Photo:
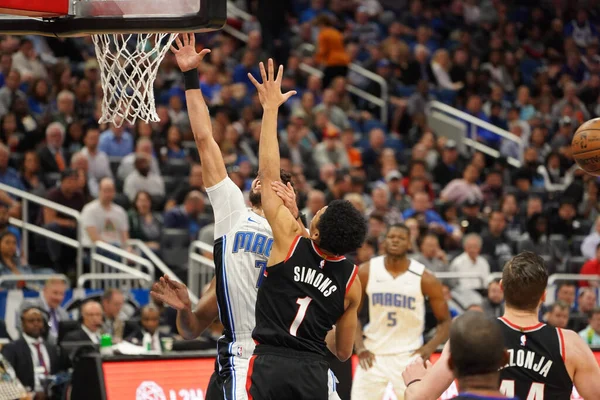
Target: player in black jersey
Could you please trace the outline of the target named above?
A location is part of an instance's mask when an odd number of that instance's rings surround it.
[[[497,320],[503,332],[505,344],[509,354],[509,360],[500,373],[500,392],[508,396],[515,396],[523,400],[570,400],[573,386],[584,399],[600,399],[600,368],[589,347],[575,332],[553,327],[539,322],[538,317],[539,308],[545,299],[545,292],[548,280],[548,274],[542,258],[532,252],[522,252],[510,260],[504,267],[501,284],[505,299],[505,314]],[[427,372],[421,363],[411,364],[402,375],[406,383],[419,378],[424,378],[409,387],[405,393],[405,400],[436,400],[452,383],[452,372],[446,364],[451,352],[447,343],[438,362]]]
[[[328,399],[328,365],[325,359],[326,346],[342,361],[351,356],[357,320],[357,308],[360,301],[360,281],[356,279],[358,268],[342,256],[362,245],[366,234],[366,220],[348,201],[335,201],[315,214],[310,227],[310,235],[299,226],[276,192],[280,163],[277,130],[278,108],[295,92],[281,93],[282,66],[275,77],[273,60],[269,59],[267,76],[264,65],[260,64],[262,85],[249,75],[257,90],[263,109],[263,116],[259,152],[259,173],[263,211],[273,231],[274,240],[263,281],[258,292],[256,307],[256,325],[252,336],[257,345],[250,363],[246,388],[250,399]]]
[[[509,357],[504,344],[504,339],[500,326],[492,319],[480,312],[468,311],[454,320],[450,332],[450,356],[448,360],[448,366],[457,380],[459,394],[454,400],[484,400],[505,399],[498,389],[499,370],[508,363]],[[518,400],[512,396],[512,400]]]

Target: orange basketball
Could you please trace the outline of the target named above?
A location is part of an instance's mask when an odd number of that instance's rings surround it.
[[[600,118],[596,118],[588,121],[581,125],[574,134],[571,145],[572,153],[573,157],[579,166],[585,171],[593,175],[600,176]]]

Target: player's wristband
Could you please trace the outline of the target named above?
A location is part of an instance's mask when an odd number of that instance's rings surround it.
[[[185,89],[186,91],[189,90],[200,89],[199,75],[197,69],[193,69],[188,71],[183,72]]]
[[[411,381],[406,385],[406,389],[407,388],[411,385],[417,382],[419,382],[423,379],[415,379]]]

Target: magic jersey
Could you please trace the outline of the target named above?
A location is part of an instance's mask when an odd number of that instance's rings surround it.
[[[421,288],[421,281],[425,266],[415,260],[411,260],[407,271],[395,278],[387,271],[384,264],[385,256],[371,258],[368,281],[366,285],[366,294],[368,298],[369,323],[365,327],[364,332],[366,349],[377,355],[388,355],[412,353],[423,345],[423,334],[425,323],[425,300]]]
[[[251,337],[255,324],[255,307],[257,293],[273,243],[272,231],[266,219],[247,207],[241,191],[229,177],[214,186],[206,189],[215,214],[215,229],[214,256],[217,299],[220,319],[224,327],[223,335],[217,342],[218,372],[222,375],[235,374],[235,357],[241,357],[247,360],[252,356],[255,345]]]

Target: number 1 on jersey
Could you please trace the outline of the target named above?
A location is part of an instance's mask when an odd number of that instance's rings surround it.
[[[307,309],[309,305],[313,298],[307,297],[303,298],[298,298],[296,302],[299,306],[298,311],[290,327],[289,331],[292,336],[296,336],[298,329],[302,322],[305,317]]]

